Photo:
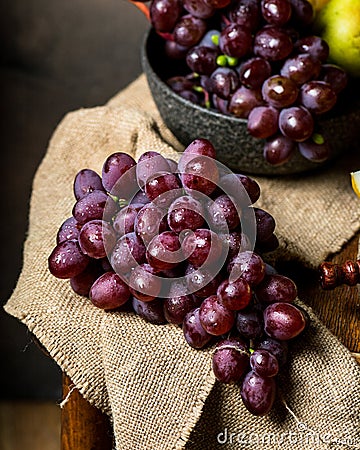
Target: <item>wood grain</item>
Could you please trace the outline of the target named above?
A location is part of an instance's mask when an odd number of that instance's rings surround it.
[[[360,308],[359,293],[357,287],[341,286],[332,291],[323,291],[319,285],[317,271],[306,269],[296,264],[287,264],[282,267],[279,263],[279,271],[290,276],[297,284],[299,291],[299,297],[313,309],[320,319],[328,328],[350,351],[360,365]],[[109,433],[109,419],[99,411],[91,407],[76,390],[71,396],[62,414],[62,450],[68,450],[72,449],[81,450],[97,449],[108,450],[112,449]],[[347,260],[356,258],[358,253],[358,244],[359,236],[355,236],[344,248],[340,253],[329,259],[336,263],[342,263]],[[71,383],[68,377],[64,376],[65,396]],[[98,442],[99,447],[91,447],[89,442]]]
[[[61,414],[61,450],[111,450],[113,447],[113,435],[111,426],[108,417],[84,399],[77,389],[73,389],[67,401],[63,407]],[[63,398],[65,399],[73,387],[73,384],[70,378],[64,374],[63,377]]]

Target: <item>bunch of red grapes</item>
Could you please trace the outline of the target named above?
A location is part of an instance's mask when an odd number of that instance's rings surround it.
[[[293,303],[297,295],[297,288],[292,280],[277,273],[260,255],[276,248],[278,244],[274,231],[276,222],[268,212],[254,206],[260,195],[260,189],[256,181],[245,175],[233,173],[217,161],[214,147],[207,139],[197,139],[186,148],[178,163],[153,151],[142,154],[137,163],[129,154],[120,152],[110,155],[104,163],[101,177],[92,169],[83,169],[76,175],[74,183],[75,202],[71,216],[61,226],[57,235],[57,244],[48,259],[49,270],[56,277],[70,280],[71,287],[77,294],[88,297],[94,306],[108,311],[121,310],[135,313],[153,324],[171,323],[182,327],[185,340],[192,347],[198,349],[214,344],[213,367],[216,378],[223,383],[241,383],[241,394],[245,405],[253,414],[264,415],[271,409],[275,396],[275,379],[280,367],[285,363],[287,355],[287,341],[296,337],[303,331],[308,320],[307,314]]]
[[[266,161],[274,166],[286,163],[298,148],[302,156],[313,162],[322,162],[329,158],[330,148],[319,127],[318,117],[335,107],[338,95],[347,85],[347,76],[343,69],[327,62],[329,54],[329,46],[323,39],[312,34],[311,27],[314,15],[312,5],[306,0],[150,0],[148,16],[154,28],[165,40],[165,51],[170,60],[163,63],[171,66],[171,59],[184,60],[189,73],[173,77],[167,81],[170,87],[182,97],[194,103],[214,109],[221,113],[247,119],[247,130],[253,137],[265,140],[263,153]]]

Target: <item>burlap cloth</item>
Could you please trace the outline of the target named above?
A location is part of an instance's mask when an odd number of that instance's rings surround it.
[[[237,386],[232,387],[216,384],[211,367],[211,349],[200,351],[192,349],[185,343],[180,328],[172,325],[157,326],[149,324],[132,314],[118,312],[106,313],[93,307],[88,300],[75,295],[66,280],[56,280],[47,270],[47,258],[55,244],[57,228],[69,216],[74,202],[72,184],[75,175],[80,169],[88,167],[101,172],[102,163],[110,153],[126,150],[137,158],[142,152],[152,149],[172,157],[178,157],[173,147],[180,148],[162,122],[150,96],[145,80],[142,76],[105,106],[68,113],[53,135],[46,155],[35,176],[30,208],[30,224],[24,250],[24,263],[17,287],[4,309],[25,323],[46,348],[57,363],[70,377],[83,396],[111,417],[118,450],[212,449],[221,448],[242,449],[283,448],[300,449],[360,448],[360,369],[349,353],[310,311],[312,323],[305,335],[293,343],[291,359],[280,379],[280,389],[276,407],[267,417],[253,417],[243,407]],[[256,177],[262,189],[260,205],[275,216],[281,245],[278,257],[299,259],[313,267],[331,253],[336,252],[359,229],[360,203],[353,193],[349,183],[349,171],[360,167],[349,167],[347,159],[343,158],[326,169],[307,175],[268,179]]]

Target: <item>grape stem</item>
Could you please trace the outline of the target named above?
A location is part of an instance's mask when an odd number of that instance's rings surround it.
[[[227,344],[221,345],[220,346],[215,348],[214,351],[215,354],[218,350],[226,349],[230,349],[237,351],[237,352],[245,355],[249,355],[249,352],[238,347],[234,345]]]
[[[193,73],[190,73],[186,75],[185,74],[185,78],[191,80],[197,79],[201,76],[197,73],[195,72],[191,72]]]
[[[162,32],[155,30],[157,34],[163,38],[163,39],[171,41],[174,41],[174,38],[172,34],[167,32]]]
[[[204,97],[204,103],[206,108],[209,109],[210,109],[211,105],[210,98],[208,91],[204,89],[203,91]]]
[[[221,17],[222,20],[226,26],[230,25],[231,23],[231,21],[224,15],[226,14],[222,14]]]
[[[123,200],[122,198],[118,200],[118,205],[119,203],[120,208],[122,208],[126,206],[128,206],[129,202],[128,200],[124,199]]]
[[[203,88],[204,87],[198,86],[194,86],[193,89],[196,92],[202,93],[204,96],[204,106],[208,109],[210,109],[211,105],[210,98],[208,91]]]

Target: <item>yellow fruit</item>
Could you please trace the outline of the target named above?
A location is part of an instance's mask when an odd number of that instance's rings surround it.
[[[313,7],[314,11],[318,11],[324,7],[327,4],[329,0],[309,0]]]
[[[357,196],[360,197],[360,169],[359,171],[353,172],[349,175],[351,175],[351,179],[352,187]]]
[[[355,77],[360,77],[360,0],[330,0],[317,14],[315,22],[315,28],[322,37],[329,44],[330,50],[330,58],[334,63],[339,65],[351,75]]]

